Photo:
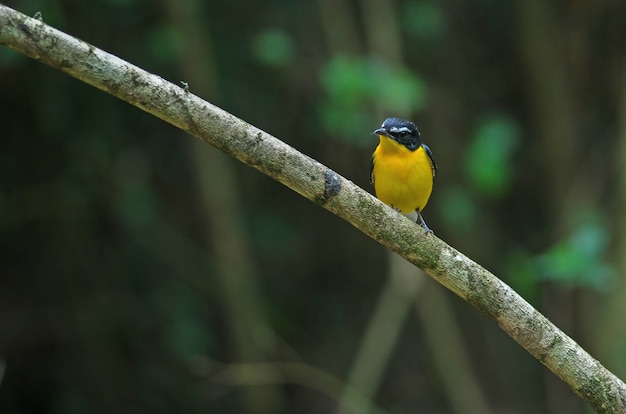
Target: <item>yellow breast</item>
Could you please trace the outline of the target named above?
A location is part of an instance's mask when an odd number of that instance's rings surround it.
[[[417,210],[421,212],[426,205],[431,194],[433,186],[433,168],[429,157],[422,146],[412,152],[404,146],[386,137],[380,136],[380,143],[374,152],[373,159],[374,164],[373,168],[374,186],[377,197],[386,204],[390,205],[404,214]]]

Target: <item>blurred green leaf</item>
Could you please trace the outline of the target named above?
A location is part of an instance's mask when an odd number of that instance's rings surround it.
[[[513,119],[506,115],[490,115],[480,123],[473,134],[472,141],[466,155],[465,166],[472,185],[484,195],[495,198],[502,197],[509,189],[512,176],[511,157],[519,145],[521,134],[519,127]]]
[[[608,244],[608,229],[598,220],[589,220],[580,224],[569,237],[550,248],[546,253],[542,254],[534,260],[540,279],[555,281],[572,285],[578,285],[589,286],[600,290],[608,286],[614,277],[614,271],[604,258]]]
[[[433,2],[427,1],[410,1],[406,3],[402,16],[404,25],[408,32],[423,38],[428,39],[441,38],[447,30],[447,23],[445,15],[439,5]]]
[[[325,127],[331,136],[350,140],[356,144],[371,145],[372,141],[366,138],[370,136],[371,128],[368,128],[371,116],[365,109],[350,111],[343,106],[336,102],[328,102],[320,106],[320,116]],[[326,137],[323,133],[319,137]]]
[[[372,85],[367,65],[362,59],[352,58],[344,56],[340,56],[330,60],[324,67],[321,73],[321,78],[322,84],[330,99],[348,105],[356,107],[361,103],[361,99],[365,99],[372,94]]]
[[[268,66],[279,67],[287,65],[293,60],[295,52],[295,47],[293,38],[289,33],[281,29],[275,28],[264,30],[254,38],[252,46],[254,54],[258,61]]]
[[[459,229],[466,230],[470,229],[477,220],[478,212],[476,204],[471,195],[465,188],[456,186],[457,187],[449,186],[443,189],[438,193],[439,203],[439,211],[444,221],[448,226]]]
[[[426,86],[420,78],[411,72],[401,67],[379,66],[377,64],[374,79],[374,88],[372,100],[377,100],[380,105],[391,112],[402,113],[410,113],[422,110],[426,102],[426,94],[427,90]]]
[[[320,111],[322,121],[327,131],[333,136],[346,137],[356,140],[361,134],[367,134],[364,120],[367,119],[366,106],[372,93],[372,86],[368,72],[367,65],[360,59],[339,56],[330,60],[323,68],[320,75],[322,85],[329,98],[321,102]]]
[[[412,113],[420,110],[425,106],[427,95],[427,89],[421,78],[404,68],[391,66],[369,59],[340,56],[331,60],[323,68],[320,75],[322,85],[329,98],[320,104],[320,112],[324,126],[333,135],[353,140],[357,143],[365,142],[362,137],[371,131],[371,112],[373,107],[381,107],[392,113]]]
[[[531,303],[537,302],[540,298],[540,285],[539,280],[535,277],[536,273],[536,266],[532,259],[532,255],[520,249],[516,249],[509,253],[505,259],[505,270],[506,280],[514,290]]]

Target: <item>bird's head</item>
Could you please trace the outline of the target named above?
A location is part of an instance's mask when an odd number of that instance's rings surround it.
[[[376,129],[373,133],[382,136],[387,137],[405,146],[412,151],[416,149],[421,145],[420,134],[415,124],[407,120],[399,118],[392,117],[386,119],[382,124],[380,128]]]

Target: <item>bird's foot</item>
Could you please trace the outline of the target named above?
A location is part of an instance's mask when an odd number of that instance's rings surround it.
[[[430,229],[425,222],[420,212],[417,212],[417,218],[419,219],[419,223],[423,229],[424,229],[427,234],[434,234],[433,230]]]

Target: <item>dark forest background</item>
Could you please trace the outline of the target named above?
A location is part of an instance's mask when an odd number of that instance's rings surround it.
[[[330,413],[340,405],[396,413],[583,413],[589,410],[569,389],[476,310],[417,271],[397,272],[397,259],[348,224],[268,178],[157,119],[68,76],[7,49],[0,49],[0,413]],[[367,169],[377,139],[369,134],[389,115],[415,120],[439,164],[434,193],[423,215],[436,234],[502,278],[617,375],[626,379],[626,3],[620,0],[481,0],[239,1],[159,0],[21,0],[7,4],[30,16],[40,11],[45,22],[176,83],[187,81],[192,92],[270,133],[371,191]]]

